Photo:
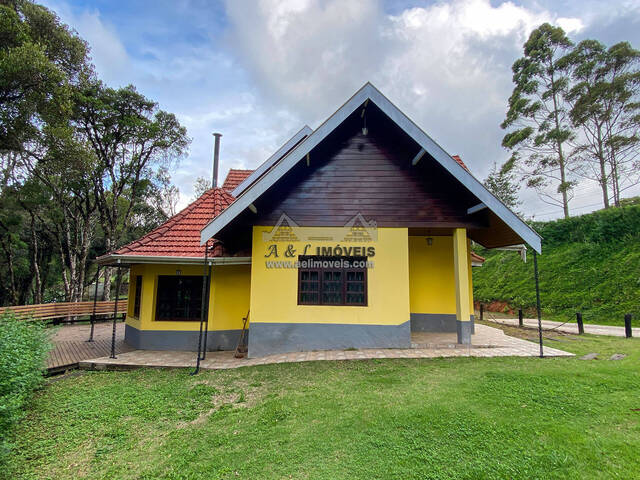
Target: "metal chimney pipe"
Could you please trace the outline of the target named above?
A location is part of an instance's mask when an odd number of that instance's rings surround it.
[[[212,188],[217,188],[218,178],[219,154],[220,146],[220,137],[223,135],[220,133],[213,133],[214,139],[215,137],[214,144],[213,171],[212,176]]]

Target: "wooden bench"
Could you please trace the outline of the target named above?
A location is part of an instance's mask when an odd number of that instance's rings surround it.
[[[6,312],[12,312],[17,318],[42,320],[55,323],[72,322],[78,321],[82,318],[90,320],[94,312],[94,301],[86,301],[84,302],[68,302],[27,305],[4,307],[0,307],[0,315]],[[115,301],[97,301],[95,304],[95,320],[113,320]],[[118,310],[115,316],[120,317],[124,320],[127,309],[127,299],[118,299]]]

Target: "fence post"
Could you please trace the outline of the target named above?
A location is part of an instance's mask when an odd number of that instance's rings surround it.
[[[582,313],[578,312],[577,314],[576,312],[576,317],[578,328],[578,333],[581,334],[579,335],[584,334],[584,326],[583,322]]]
[[[482,303],[480,303],[480,318],[481,322],[483,320],[484,308],[484,304]]]
[[[120,291],[121,273],[121,269],[120,265],[117,266],[116,281],[116,289],[114,307],[113,321],[112,328],[112,332],[111,353],[110,358],[115,359],[116,357],[115,353],[116,333],[116,328],[118,305],[118,299]]]
[[[90,318],[91,324],[90,330],[90,334],[88,342],[94,342],[94,328],[96,312],[97,296],[100,267],[98,264],[96,273],[95,284],[93,304],[93,309],[92,314]]]
[[[541,302],[540,298],[539,277],[538,265],[537,258],[537,254],[535,249],[533,250],[534,264],[534,274],[536,293],[536,304],[538,323],[539,336],[540,358],[544,358],[543,347],[542,323],[541,312]]]
[[[626,338],[631,338],[632,336],[632,328],[631,323],[632,315],[630,314],[625,314],[624,320],[625,324],[625,334]]]
[[[518,312],[518,317],[519,327],[523,327],[523,313],[522,309],[519,309]]]

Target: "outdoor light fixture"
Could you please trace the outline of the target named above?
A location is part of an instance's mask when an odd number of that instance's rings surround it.
[[[176,275],[179,276],[182,274],[182,271],[178,269],[176,271]]]
[[[368,133],[368,129],[366,125],[366,108],[368,103],[368,99],[367,99],[364,104],[363,111],[362,109],[361,117],[363,120],[362,134],[366,136]]]
[[[429,237],[425,240],[427,240],[427,244],[428,246],[432,246],[433,242],[433,239],[430,237]]]

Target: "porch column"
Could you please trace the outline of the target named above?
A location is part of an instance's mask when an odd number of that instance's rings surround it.
[[[470,344],[472,329],[471,325],[470,294],[468,266],[469,257],[468,253],[466,228],[455,228],[453,234],[454,269],[456,297],[457,339],[458,343],[463,344]]]

